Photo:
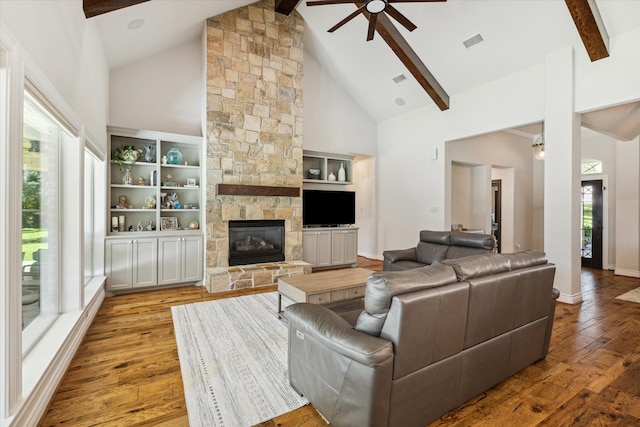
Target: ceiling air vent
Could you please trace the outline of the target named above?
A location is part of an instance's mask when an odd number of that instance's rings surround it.
[[[401,74],[393,78],[393,80],[396,84],[401,82],[405,80],[406,80],[406,76],[403,74]]]
[[[464,41],[463,43],[467,49],[483,41],[482,35],[478,34]]]

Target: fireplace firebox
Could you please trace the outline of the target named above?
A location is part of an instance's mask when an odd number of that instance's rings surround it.
[[[284,220],[249,220],[245,221],[229,221],[229,266],[285,261],[284,243],[285,241],[284,234]]]

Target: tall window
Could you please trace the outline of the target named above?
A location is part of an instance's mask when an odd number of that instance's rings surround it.
[[[95,224],[94,199],[94,191],[95,183],[94,179],[95,173],[95,167],[94,162],[98,160],[88,149],[85,149],[84,162],[84,252],[84,285],[86,286],[93,277],[94,273],[93,256],[94,256],[93,245],[94,228]]]
[[[24,99],[22,155],[23,160],[22,177],[22,311],[23,351],[29,348],[51,324],[60,313],[60,221],[61,175],[59,166],[61,149],[74,138],[65,128],[44,106],[38,97],[27,90]]]

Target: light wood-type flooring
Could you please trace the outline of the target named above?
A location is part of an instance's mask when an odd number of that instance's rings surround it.
[[[609,271],[585,269],[582,274],[583,303],[575,305],[558,304],[550,349],[547,357],[441,417],[430,426],[640,426],[640,304],[616,300],[616,296],[640,286],[640,280],[615,275]],[[188,426],[188,422],[170,306],[275,290],[275,286],[211,294],[201,287],[184,287],[111,297],[105,300],[41,421],[41,426]],[[310,404],[260,425],[264,427],[285,426],[319,426],[326,425]],[[380,271],[382,262],[359,258],[359,266]]]

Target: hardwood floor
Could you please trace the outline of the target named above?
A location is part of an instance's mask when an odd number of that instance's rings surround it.
[[[558,304],[550,349],[546,359],[531,366],[443,416],[430,426],[588,426],[595,425],[640,426],[640,304],[616,300],[616,296],[640,286],[640,279],[615,276],[609,271],[587,269],[582,272],[583,303],[576,305]],[[271,287],[210,294],[202,287],[185,287],[119,296],[106,299],[69,368],[40,425],[103,426],[188,426],[187,416],[170,306],[275,290]],[[326,425],[311,405],[260,424],[264,427],[281,426],[317,426]],[[358,266],[380,271],[382,262],[360,258]]]

